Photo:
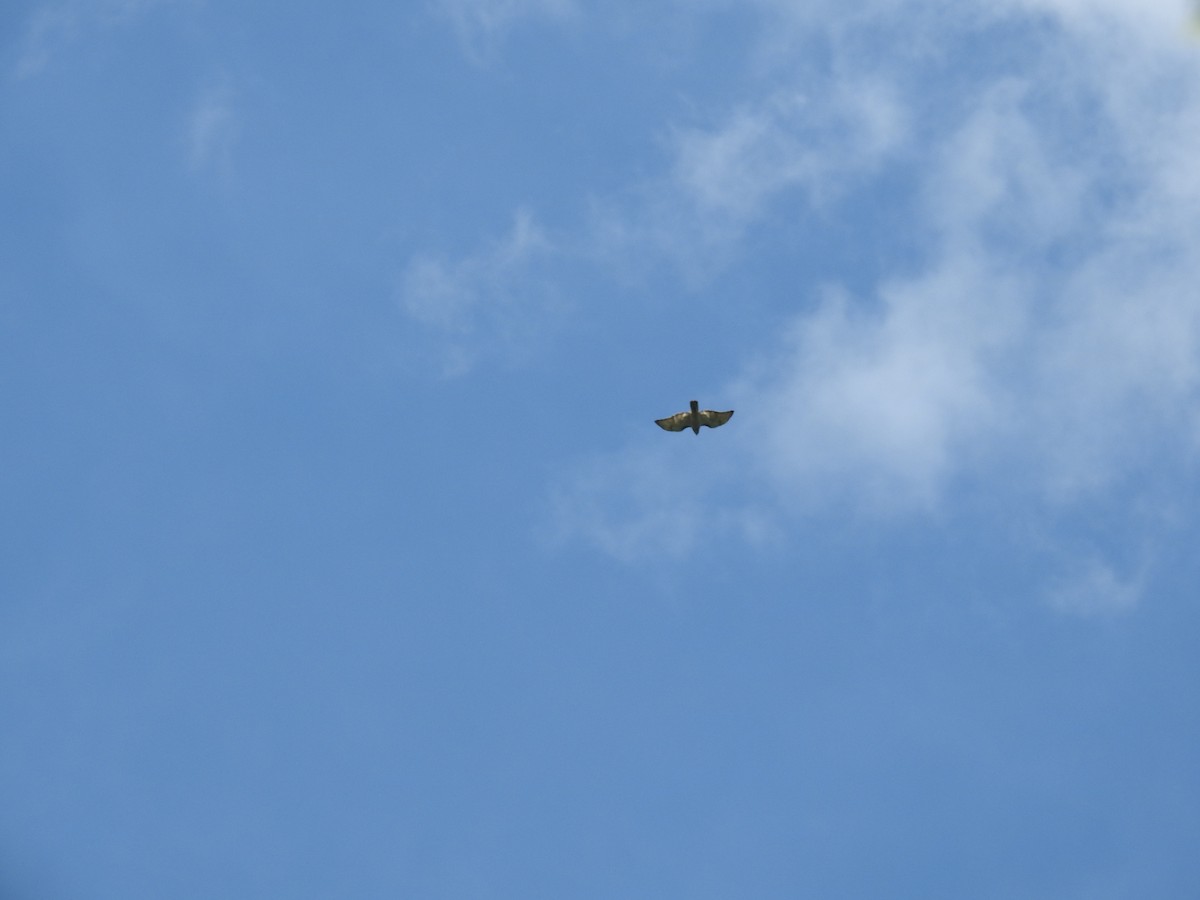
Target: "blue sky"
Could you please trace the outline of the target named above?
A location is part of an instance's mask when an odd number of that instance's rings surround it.
[[[413,897],[649,897],[1192,898],[1200,888],[1200,512],[1200,41],[1190,6],[1169,0],[815,1],[437,0],[333,6],[181,0],[26,0],[0,12],[0,715],[0,894],[6,898]],[[738,414],[720,430],[668,435],[652,424],[692,400]]]

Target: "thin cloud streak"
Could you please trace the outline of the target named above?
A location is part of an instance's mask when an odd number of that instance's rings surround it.
[[[539,20],[564,21],[574,16],[578,11],[575,0],[435,0],[435,8],[451,22],[466,55],[477,64],[485,63],[493,56],[508,31],[522,20]]]
[[[781,539],[776,523],[762,510],[746,504],[735,506],[719,501],[720,485],[742,486],[742,479],[736,466],[740,455],[719,450],[697,462],[692,454],[678,452],[682,443],[651,448],[641,447],[594,459],[565,474],[553,485],[545,537],[551,545],[579,538],[624,563],[685,559],[702,543],[719,538],[735,537],[753,546],[771,546]],[[725,441],[725,447],[734,448],[737,442]]]
[[[1110,616],[1127,613],[1137,607],[1144,592],[1144,585],[1141,578],[1122,578],[1103,560],[1091,558],[1078,565],[1077,570],[1070,575],[1055,582],[1048,592],[1048,601],[1053,608],[1065,614],[1087,617]]]
[[[233,88],[226,81],[204,91],[196,102],[189,116],[186,139],[189,164],[194,171],[211,170],[226,175],[231,171],[233,160],[233,149],[239,133],[239,122],[235,106]]]
[[[30,15],[13,75],[17,81],[38,75],[48,67],[56,56],[63,54],[69,46],[90,33],[130,21],[140,14],[172,0],[62,0],[58,2],[39,4]]]
[[[73,40],[79,31],[80,24],[78,12],[65,6],[55,6],[45,5],[35,10],[28,23],[21,53],[13,72],[14,77],[19,80],[28,78],[38,74],[46,68],[54,54]]]
[[[402,276],[397,298],[402,311],[433,334],[440,345],[442,373],[450,378],[467,374],[483,359],[511,360],[529,352],[538,337],[554,324],[558,300],[550,282],[540,275],[543,266],[558,257],[558,251],[527,210],[517,211],[509,235],[474,253],[456,260],[420,253],[409,261]]]

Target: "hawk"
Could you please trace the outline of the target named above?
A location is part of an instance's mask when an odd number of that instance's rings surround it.
[[[666,418],[655,420],[658,425],[665,430],[679,432],[690,427],[697,436],[702,425],[712,428],[718,427],[726,423],[733,414],[734,410],[724,411],[700,410],[696,400],[691,400],[689,411],[681,412]]]

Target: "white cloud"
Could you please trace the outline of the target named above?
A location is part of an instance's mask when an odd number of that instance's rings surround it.
[[[1041,251],[1077,229],[1086,199],[1089,153],[1055,158],[1054,149],[1047,144],[1043,123],[1033,121],[1026,109],[1033,86],[1024,80],[1006,78],[980,92],[968,117],[945,135],[930,157],[931,165],[925,176],[923,218],[929,222],[936,237],[949,245],[973,244],[957,248],[962,252],[990,253],[1017,245],[1015,249]]]
[[[1118,165],[1127,197],[1105,199],[1112,162],[1100,158],[1112,147],[1082,148],[1054,133],[1054,125],[1017,105],[1010,87],[1002,84],[946,141],[925,178],[924,218],[931,223],[932,241],[924,272],[882,283],[868,313],[843,302],[796,316],[793,343],[769,376],[748,387],[757,402],[794,411],[773,428],[769,447],[801,447],[801,435],[817,435],[818,447],[773,454],[769,468],[780,481],[827,492],[834,463],[857,495],[883,487],[895,499],[927,505],[959,474],[979,472],[1002,456],[1021,463],[1048,494],[1059,496],[1100,488],[1148,460],[1148,445],[1194,432],[1200,369],[1200,299],[1192,287],[1200,276],[1193,236],[1200,233],[1200,208],[1167,199],[1169,190],[1186,195],[1200,170],[1191,160],[1168,168],[1129,153]],[[1105,123],[1107,127],[1135,132],[1139,143],[1157,126],[1139,116]],[[1155,137],[1169,141],[1181,123],[1174,120]],[[1186,121],[1194,111],[1183,107],[1175,112]]]
[[[830,290],[815,312],[797,317],[777,359],[734,390],[744,405],[773,411],[759,422],[760,440],[754,451],[760,470],[806,508],[847,501],[881,511],[933,507],[965,454],[986,454],[992,441],[1003,434],[1015,403],[995,363],[1003,358],[1024,327],[1025,311],[1020,282],[997,271],[980,271],[981,261],[964,256],[951,258],[922,278],[888,285],[881,289],[878,308],[867,310],[838,290]],[[964,300],[964,292],[988,283],[988,296]]]
[[[1163,4],[1144,16],[1130,3],[1022,3],[997,4],[992,15],[1027,16],[1042,36],[1020,70],[983,67],[962,76],[971,83],[944,85],[946,57],[978,45],[986,28],[957,50],[947,45],[927,70],[901,46],[893,58],[854,54],[854,27],[883,28],[850,15],[827,25],[797,17],[797,28],[829,27],[844,49],[832,65],[847,87],[809,104],[799,90],[773,88],[762,101],[747,101],[712,128],[676,130],[674,164],[656,203],[626,208],[617,235],[653,235],[675,222],[686,245],[735,245],[776,206],[821,204],[827,187],[880,173],[913,179],[919,188],[911,216],[918,253],[857,297],[836,285],[798,285],[785,337],[748,355],[746,370],[721,392],[739,407],[741,470],[766,500],[752,508],[785,516],[847,507],[893,516],[942,510],[961,479],[996,480],[1048,509],[1164,477],[1163,465],[1196,453],[1200,420],[1200,153],[1200,53],[1179,39],[1174,6]],[[705,536],[699,516],[673,525],[650,491],[630,492],[614,477],[612,503],[593,497],[574,527],[608,552],[626,559],[642,535],[673,534],[667,548],[692,547]],[[1122,608],[1135,602],[1139,589],[1098,562],[1054,594],[1062,608]],[[629,450],[614,456],[615,475],[634,467],[638,483],[669,483],[670,471],[654,453]],[[581,497],[602,494],[604,480],[581,474]],[[882,3],[885,24],[903,19],[902,8]],[[943,28],[948,42],[968,27],[958,20]],[[924,6],[952,19],[951,7],[932,2]],[[726,506],[734,518],[749,516],[744,507]]]
[[[540,269],[558,253],[530,213],[522,210],[516,213],[510,234],[478,252],[456,260],[421,254],[411,259],[400,281],[399,300],[402,309],[413,319],[437,334],[441,338],[442,367],[445,375],[461,375],[471,370],[482,357],[511,357],[526,352],[532,342],[550,326],[557,303],[556,294],[547,280],[540,277]]]

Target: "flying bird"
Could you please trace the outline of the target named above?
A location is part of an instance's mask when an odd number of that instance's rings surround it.
[[[718,427],[726,423],[733,415],[734,410],[724,411],[700,410],[696,400],[690,400],[690,411],[681,412],[666,418],[655,420],[658,425],[665,430],[679,432],[690,427],[697,436],[702,425],[712,428]]]

